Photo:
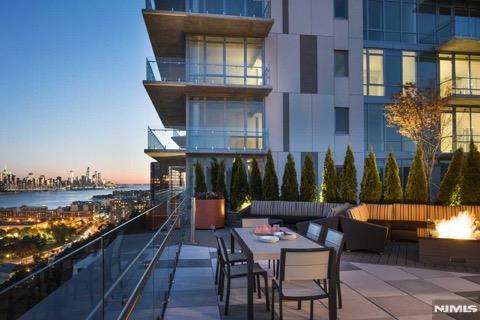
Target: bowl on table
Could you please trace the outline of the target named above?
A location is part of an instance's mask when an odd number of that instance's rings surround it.
[[[280,240],[279,237],[275,236],[257,236],[257,239],[262,242],[269,243],[275,243],[279,241]]]

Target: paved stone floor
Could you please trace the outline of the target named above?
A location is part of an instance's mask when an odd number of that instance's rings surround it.
[[[388,265],[342,261],[341,270],[342,293],[344,305],[338,312],[338,319],[388,319],[415,320],[432,319],[432,300],[438,299],[451,299],[471,303],[480,303],[480,275],[477,274]],[[214,247],[184,245],[181,252],[180,259],[165,316],[166,319],[246,319],[246,279],[235,279],[232,285],[230,310],[229,315],[225,318],[223,302],[218,302],[214,281],[215,264],[216,263]],[[307,303],[302,310],[296,310],[296,303],[286,303],[284,310],[284,319],[309,319]],[[270,313],[266,312],[264,300],[255,298],[255,319],[270,319]],[[314,309],[315,319],[328,319],[327,301],[316,301]],[[442,315],[433,319],[480,319],[480,314],[466,318],[458,315]],[[266,269],[266,262],[261,262]],[[278,302],[275,309],[278,310]]]

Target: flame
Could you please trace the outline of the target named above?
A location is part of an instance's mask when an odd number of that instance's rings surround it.
[[[467,239],[475,239],[475,233],[476,227],[475,222],[476,218],[474,214],[468,213],[466,210],[465,212],[461,212],[456,216],[450,218],[449,220],[443,219],[436,223],[436,229],[439,238]]]

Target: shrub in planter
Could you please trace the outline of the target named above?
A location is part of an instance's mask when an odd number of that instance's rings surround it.
[[[216,228],[223,228],[225,223],[225,202],[223,194],[219,193],[209,192],[200,192],[195,194],[195,227],[198,229],[209,229],[213,226]]]
[[[476,204],[480,204],[480,190],[479,186],[480,176],[480,153],[477,149],[473,142],[471,141],[469,151],[465,159],[463,169],[463,181],[461,187],[461,198],[462,204],[472,205]]]
[[[403,192],[399,173],[399,169],[394,155],[391,151],[388,156],[387,162],[385,170],[385,175],[383,184],[382,197],[382,203],[401,203],[403,200]]]
[[[301,176],[300,195],[300,201],[312,202],[316,200],[318,192],[317,188],[316,179],[313,160],[312,156],[309,152],[305,158],[302,168]]]
[[[221,160],[218,165],[217,180],[216,184],[217,190],[218,193],[223,194],[225,201],[226,205],[228,202],[228,196],[226,184],[225,179],[225,161]]]
[[[232,188],[230,196],[231,208],[233,210],[238,210],[241,205],[248,199],[248,186],[247,175],[244,164],[242,158],[238,156],[235,160],[235,162],[237,165],[235,174],[233,177],[233,181]]]
[[[285,165],[281,190],[282,192],[281,199],[284,201],[298,201],[299,196],[298,191],[298,187],[297,176],[295,166],[295,162],[292,155],[289,153],[287,157],[287,162]]]
[[[357,200],[358,187],[357,184],[357,171],[355,166],[355,162],[353,152],[350,146],[348,146],[347,149],[344,161],[343,168],[340,180],[340,200],[348,203],[356,204]]]
[[[323,170],[322,174],[321,197],[322,201],[329,203],[333,203],[337,202],[338,198],[338,186],[339,182],[338,179],[335,165],[332,152],[329,147],[325,157]]]
[[[218,160],[216,158],[212,158],[211,160],[210,169],[211,176],[210,180],[213,192],[219,192],[217,184],[217,178],[218,174],[219,166]]]
[[[203,192],[207,192],[207,187],[205,181],[205,177],[202,166],[198,161],[195,165],[195,186],[194,190],[195,194]]]
[[[417,148],[417,150],[410,169],[409,172],[405,193],[405,201],[408,203],[416,203],[420,204],[424,203],[428,203],[429,199],[428,189],[427,184],[427,179],[425,173],[423,162],[423,152],[421,148]]]
[[[267,160],[265,168],[265,172],[263,180],[263,196],[264,200],[271,201],[275,201],[279,199],[279,195],[278,179],[275,169],[274,163],[272,155],[271,150],[269,150],[267,156]]]
[[[462,181],[462,168],[464,160],[463,148],[458,148],[453,155],[447,171],[443,177],[441,182],[439,191],[437,197],[437,204],[446,205],[459,205],[459,196],[460,188]]]
[[[361,184],[360,201],[368,203],[376,203],[380,202],[381,196],[381,185],[380,176],[377,168],[375,156],[373,152],[369,152],[368,156],[364,161],[364,171],[362,180]]]
[[[259,168],[258,163],[254,157],[251,164],[251,169],[249,185],[250,195],[252,200],[262,200],[263,198],[263,191],[261,174]]]

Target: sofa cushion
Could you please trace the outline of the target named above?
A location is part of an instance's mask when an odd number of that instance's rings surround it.
[[[393,205],[389,204],[366,204],[367,208],[368,208],[369,218],[371,220],[382,220],[389,221],[393,220]]]
[[[368,208],[365,204],[361,204],[357,206],[349,209],[347,212],[347,217],[357,220],[366,222],[369,218],[369,213]]]
[[[418,204],[393,204],[393,221],[428,221],[428,205]]]
[[[342,205],[333,203],[304,202],[273,201],[253,201],[250,208],[250,215],[257,216],[271,216],[294,217],[300,217],[315,218],[326,217],[331,210]]]
[[[328,214],[327,213],[327,217],[333,217],[345,214],[351,206],[351,204],[349,203],[343,203],[345,204],[338,205],[332,208]]]

